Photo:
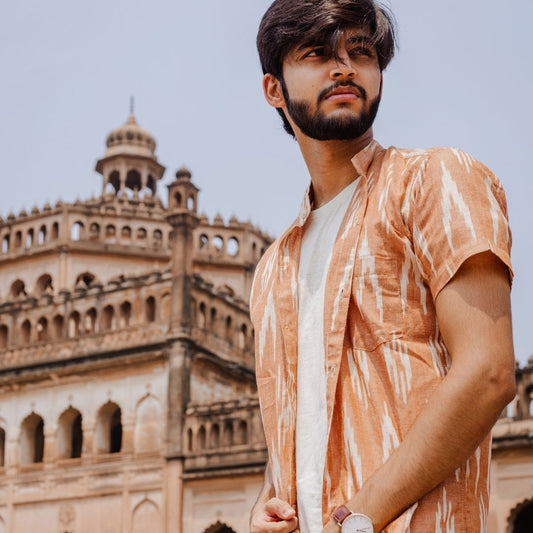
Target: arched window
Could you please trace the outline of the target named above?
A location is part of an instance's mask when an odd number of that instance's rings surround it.
[[[64,329],[64,319],[62,315],[56,315],[53,320],[53,337],[57,339],[62,338],[64,334],[63,327]]]
[[[199,306],[198,322],[198,326],[203,329],[205,329],[207,321],[206,318],[207,314],[205,302],[201,302]]]
[[[5,465],[5,453],[6,437],[6,433],[4,429],[0,427],[0,468],[3,468]]]
[[[231,316],[227,316],[226,318],[225,325],[225,337],[231,342],[233,341],[232,320]]]
[[[220,445],[220,426],[216,423],[211,426],[210,433],[210,447],[213,448],[218,448]]]
[[[203,425],[199,428],[197,436],[197,442],[196,442],[198,451],[199,450],[205,450],[206,446],[206,431],[204,426]]]
[[[93,284],[96,279],[96,276],[90,272],[83,272],[77,276],[75,283],[75,287],[87,289],[88,288]]]
[[[241,420],[238,425],[237,432],[237,440],[236,444],[246,444],[248,440],[248,428],[247,423],[245,420]]]
[[[59,238],[59,224],[58,222],[54,222],[52,226],[52,230],[51,237],[54,241],[55,240]]]
[[[18,298],[22,298],[27,296],[27,293],[25,289],[25,284],[22,280],[18,279],[11,284],[10,293],[11,298],[15,299]]]
[[[247,328],[246,324],[242,324],[240,329],[239,332],[238,342],[239,348],[243,350],[246,348],[247,340]]]
[[[43,461],[44,447],[44,423],[42,417],[33,412],[23,421],[21,429],[21,462],[24,464],[39,463]]]
[[[141,178],[140,173],[136,170],[131,170],[127,173],[126,182],[126,188],[132,191],[141,191]]]
[[[48,338],[48,321],[45,317],[41,317],[38,321],[36,327],[37,337],[37,341],[42,342],[46,341]]]
[[[236,533],[234,530],[225,524],[220,522],[221,521],[217,521],[216,523],[212,525],[203,532],[204,533]]]
[[[156,319],[156,302],[154,297],[152,296],[151,296],[146,299],[145,310],[145,314],[146,322],[151,323],[155,321]]]
[[[187,450],[188,452],[192,452],[193,448],[193,432],[191,428],[190,427],[187,431]]]
[[[84,226],[82,222],[77,222],[72,226],[71,231],[71,240],[74,241],[78,241],[82,239],[83,237]]]
[[[15,238],[14,245],[15,248],[20,248],[22,245],[22,233],[21,231],[17,231],[15,234]]]
[[[216,308],[212,307],[210,311],[210,326],[213,330],[215,325],[217,316],[217,312]]]
[[[199,239],[199,246],[200,250],[203,250],[207,249],[209,241],[208,235],[202,234]]]
[[[85,322],[84,326],[86,333],[94,333],[96,329],[97,313],[96,309],[95,308],[91,308],[86,312],[85,317]]]
[[[153,245],[155,249],[160,249],[162,246],[163,236],[162,231],[158,230],[155,230],[153,234]]]
[[[533,522],[533,501],[530,501],[520,505],[515,515],[513,526],[512,533],[530,533]]]
[[[47,229],[44,225],[40,227],[38,235],[38,243],[39,245],[43,245],[46,241],[47,235]]]
[[[112,194],[118,192],[120,188],[120,175],[118,171],[114,170],[109,176],[108,180],[108,184],[106,186],[106,194],[108,191],[108,187],[109,183],[112,187],[114,189],[110,191]]]
[[[223,443],[225,446],[229,446],[233,445],[234,442],[233,425],[232,421],[228,420],[224,422],[223,439]]]
[[[120,306],[120,327],[129,327],[131,319],[132,307],[130,303],[131,302],[125,301]]]
[[[239,242],[236,237],[232,237],[228,240],[227,247],[227,252],[231,257],[235,257],[238,255],[239,251]]]
[[[130,226],[124,226],[123,228],[122,226],[121,235],[122,239],[130,240],[132,235],[132,231]]]
[[[222,253],[224,248],[224,242],[223,238],[219,235],[218,235],[213,238],[212,242],[213,246],[218,253]]]
[[[0,349],[4,349],[7,348],[9,340],[9,330],[7,326],[3,324],[1,325],[0,326]]]
[[[143,241],[141,243],[141,245],[145,245],[147,243],[143,242],[146,241],[147,237],[147,230],[144,228],[142,227],[137,229],[136,237],[139,241]]]
[[[193,196],[192,195],[188,197],[187,204],[187,209],[193,211],[191,210],[195,210],[195,200]]]
[[[21,344],[29,344],[31,340],[31,328],[32,330],[31,322],[27,319],[22,323],[20,332],[21,334]]]
[[[29,248],[33,245],[34,239],[34,231],[31,227],[31,229],[29,229],[26,235],[25,243],[25,247],[28,248]]]
[[[35,293],[40,296],[46,293],[51,294],[53,293],[53,288],[52,277],[48,274],[42,274],[38,279],[36,283],[35,289]]]
[[[178,192],[176,192],[174,196],[175,204],[178,208],[182,207],[182,201],[183,203],[182,195]]]
[[[10,235],[8,234],[4,236],[2,240],[2,253],[6,253],[9,251],[10,243]]]
[[[100,236],[100,226],[98,223],[94,222],[90,224],[89,231],[89,236],[90,240],[98,240]]]
[[[97,449],[98,453],[117,453],[121,451],[122,445],[122,431],[121,410],[119,406],[112,402],[108,402],[100,409],[97,417],[96,436]]]
[[[114,321],[114,309],[110,304],[104,308],[102,315],[102,331],[106,332],[111,330],[115,328]]]
[[[58,457],[66,459],[71,458],[77,458],[81,457],[83,444],[82,417],[81,413],[76,409],[70,407],[63,412],[58,421],[57,446]]]
[[[68,326],[68,337],[73,338],[80,334],[80,315],[78,311],[74,311],[69,315]]]
[[[116,229],[114,225],[110,224],[108,224],[105,229],[105,235],[106,239],[114,239],[116,235]]]

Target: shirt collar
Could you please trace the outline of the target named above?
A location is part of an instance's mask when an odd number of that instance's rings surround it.
[[[368,172],[377,152],[383,149],[377,141],[373,139],[369,144],[355,155],[351,160],[354,167],[360,176],[367,178]],[[295,224],[297,226],[303,227],[312,209],[312,183],[308,187],[301,205],[300,212]]]

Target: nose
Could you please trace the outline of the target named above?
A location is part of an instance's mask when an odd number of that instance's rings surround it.
[[[330,78],[335,81],[346,79],[351,79],[355,78],[357,72],[350,59],[346,54],[341,54],[340,57],[333,59],[334,63],[331,69],[330,74]]]

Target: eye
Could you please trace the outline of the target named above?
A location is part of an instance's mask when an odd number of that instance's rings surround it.
[[[349,50],[349,52],[351,56],[358,57],[369,57],[369,58],[374,56],[374,51],[372,47],[364,45],[359,45]]]
[[[324,46],[318,46],[310,49],[305,53],[304,57],[325,57],[326,55],[326,50]]]

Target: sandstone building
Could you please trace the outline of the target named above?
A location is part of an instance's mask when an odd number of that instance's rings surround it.
[[[248,533],[248,513],[260,490],[266,453],[254,383],[253,333],[248,314],[248,297],[255,266],[271,239],[249,223],[198,215],[198,192],[187,169],[180,169],[169,186],[166,206],[158,197],[158,184],[165,170],[155,158],[155,139],[138,125],[132,114],[126,124],[108,135],[106,152],[95,168],[103,177],[100,197],[70,204],[59,203],[0,219],[0,533]],[[518,395],[507,416],[501,418],[494,431],[491,510],[488,517],[489,533],[529,533],[533,532],[533,358],[525,368],[517,369]]]
[[[271,239],[252,225],[232,218],[227,225],[218,215],[212,222],[198,214],[198,192],[187,169],[181,169],[168,187],[168,206],[163,205],[156,190],[165,170],[157,161],[154,138],[137,124],[132,114],[126,125],[108,134],[106,155],[95,166],[104,179],[100,197],[81,202],[62,203],[8,216],[0,225],[0,533],[156,533],[169,532],[243,533],[247,530],[248,512],[260,489],[266,453],[255,390],[253,370],[253,333],[248,314],[248,297],[255,265]]]

